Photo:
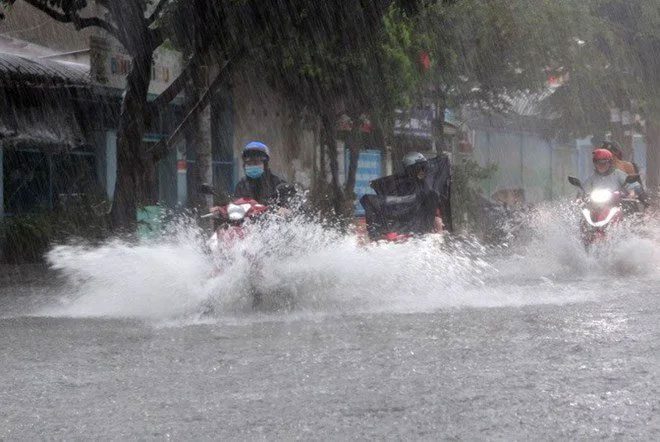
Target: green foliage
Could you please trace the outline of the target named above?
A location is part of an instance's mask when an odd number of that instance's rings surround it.
[[[108,221],[106,214],[109,203],[101,198],[93,195],[85,195],[53,211],[27,214],[4,218],[0,220],[0,249],[2,253],[1,259],[11,263],[37,262],[43,260],[45,254],[52,245],[76,239],[92,242],[98,242],[108,237],[110,233]]]
[[[70,238],[80,238],[89,241],[99,241],[105,239],[109,234],[109,224],[107,216],[111,203],[103,196],[99,194],[89,193],[84,194],[65,205],[58,207],[52,214],[52,220],[54,227],[54,234],[53,239],[60,241],[64,241]]]
[[[466,0],[449,4],[435,3],[424,9],[418,18],[416,39],[422,47],[430,51],[433,64],[430,74],[432,86],[448,106],[459,106],[466,103],[481,103],[495,109],[506,108],[506,98],[518,92],[532,92],[544,89],[546,77],[545,69],[562,65],[563,52],[557,48],[567,47],[572,39],[573,31],[579,27],[573,18],[573,11],[564,2],[519,0]]]
[[[290,0],[283,2],[266,2],[248,1],[240,2],[241,7],[225,11],[225,23],[235,23],[235,28],[252,30],[241,35],[232,34],[225,38],[223,48],[227,54],[245,49],[257,70],[299,105],[308,107],[319,113],[334,113],[337,108],[342,108],[354,117],[365,111],[377,119],[390,115],[394,108],[411,102],[410,95],[417,82],[411,37],[413,22],[390,0],[375,0],[371,2],[352,0],[316,2]]]
[[[657,0],[571,0],[566,3],[571,4],[581,25],[575,33],[579,44],[564,48],[564,68],[570,80],[548,100],[547,106],[557,117],[555,121],[557,131],[564,134],[582,136],[607,130],[609,123],[609,109],[616,108],[637,112],[645,117],[657,120],[660,116],[660,62],[657,54],[660,50],[660,10]]]
[[[42,260],[44,255],[49,247],[51,238],[53,234],[53,226],[49,215],[45,213],[41,213],[5,218],[0,221],[0,250],[2,250],[2,259],[8,262],[13,263],[35,262]]]
[[[381,114],[389,115],[394,108],[410,108],[414,103],[414,94],[419,86],[422,76],[420,69],[415,64],[416,47],[413,40],[414,21],[407,16],[404,12],[395,6],[391,6],[384,17],[383,41],[381,47],[383,60],[380,84],[377,77],[373,79],[375,84],[384,91],[384,98],[381,103]]]
[[[452,171],[452,204],[453,218],[457,226],[461,228],[474,228],[480,220],[480,211],[481,191],[479,185],[481,181],[489,179],[493,177],[497,170],[497,165],[491,164],[485,167],[480,166],[476,161],[468,158],[462,158],[454,163]]]

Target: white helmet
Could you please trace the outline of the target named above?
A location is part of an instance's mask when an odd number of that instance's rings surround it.
[[[409,152],[404,156],[403,160],[403,164],[406,169],[412,166],[425,164],[429,163],[425,156],[418,152]]]

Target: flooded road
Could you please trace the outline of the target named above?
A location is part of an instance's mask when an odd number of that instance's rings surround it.
[[[128,249],[119,244],[93,249],[62,249],[52,258],[58,277],[8,285],[0,290],[0,378],[0,438],[5,439],[309,439],[381,438],[539,440],[620,438],[634,440],[660,439],[660,263],[654,238],[628,239],[600,260],[569,247],[570,234],[562,233],[566,243],[546,229],[543,238],[506,252],[481,251],[474,246],[426,255],[424,243],[371,250],[356,249],[333,238],[331,249],[318,243],[274,264],[273,275],[265,274],[263,284],[295,292],[296,306],[284,312],[254,312],[245,307],[239,268],[201,283],[194,280],[202,259],[180,243]],[[212,314],[200,314],[193,306],[210,301],[204,293],[214,293]],[[433,266],[419,267],[429,260],[443,265],[436,275]]]

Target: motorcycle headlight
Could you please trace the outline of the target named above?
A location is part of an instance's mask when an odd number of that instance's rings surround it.
[[[227,208],[227,212],[229,220],[234,221],[238,221],[244,218],[247,212],[245,205],[229,204]]]
[[[603,204],[608,202],[613,198],[613,194],[610,190],[602,189],[597,189],[591,192],[590,198],[593,203],[598,204]]]

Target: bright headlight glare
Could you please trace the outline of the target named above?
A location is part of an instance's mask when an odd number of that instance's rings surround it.
[[[244,206],[245,205],[240,205],[230,204],[228,207],[227,212],[228,214],[228,218],[233,221],[237,221],[242,219],[246,216],[247,211]]]
[[[597,204],[602,204],[607,202],[611,200],[613,195],[611,191],[604,189],[597,189],[593,191],[592,192],[590,196],[591,201]]]

